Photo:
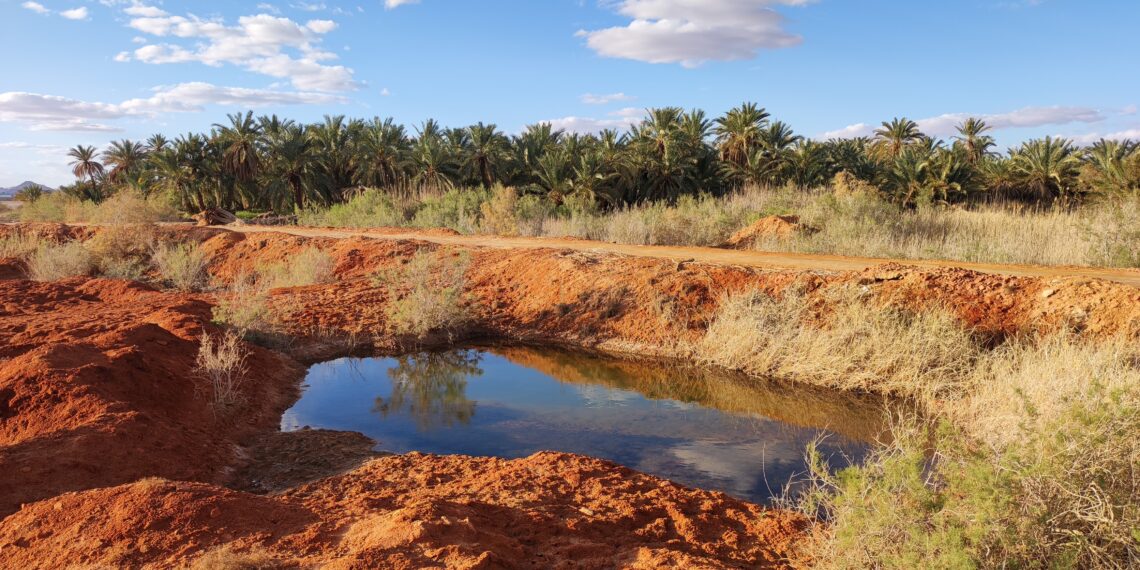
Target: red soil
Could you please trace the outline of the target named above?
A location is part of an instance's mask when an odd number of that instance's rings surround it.
[[[777,216],[773,215],[762,218],[735,233],[725,242],[724,247],[735,249],[751,249],[759,238],[783,240],[789,239],[800,232],[807,231],[806,226],[801,224],[798,216],[791,215]]]

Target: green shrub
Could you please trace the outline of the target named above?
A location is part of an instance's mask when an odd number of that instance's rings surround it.
[[[72,241],[61,244],[41,243],[28,259],[29,273],[32,279],[39,281],[53,281],[70,277],[90,275],[96,267],[92,255],[80,242]]]
[[[200,289],[205,283],[207,276],[207,264],[206,255],[197,244],[185,243],[169,243],[158,246],[154,251],[152,256],[155,267],[167,285],[182,291],[195,291]]]
[[[424,199],[411,221],[411,226],[422,228],[449,228],[465,234],[477,233],[482,204],[491,199],[491,191],[483,189],[452,189],[441,195]]]
[[[1021,426],[1007,444],[996,449],[972,439],[962,430],[944,422],[938,430],[932,454],[928,434],[919,424],[908,422],[895,427],[893,444],[878,450],[862,465],[831,474],[817,452],[811,450],[812,486],[798,499],[800,508],[826,521],[809,550],[817,568],[1125,568],[1140,563],[1140,484],[1136,474],[1140,466],[1140,410],[1137,406],[1137,390],[1108,392],[1093,382],[1078,401],[1071,402],[1062,413],[1038,426]],[[1027,403],[1025,416],[1035,413]]]
[[[455,256],[419,251],[404,266],[378,272],[373,279],[376,284],[386,288],[388,293],[388,302],[386,314],[389,328],[396,334],[422,338],[433,332],[444,332],[450,335],[458,330],[470,317],[465,303],[465,275],[469,262],[469,256],[465,253]]]
[[[151,224],[125,224],[108,226],[100,231],[85,244],[94,256],[100,274],[113,278],[138,280],[145,276],[150,267],[152,254],[157,237],[157,229]]]
[[[402,226],[407,224],[408,214],[390,196],[378,189],[368,189],[344,203],[336,204],[326,209],[307,209],[299,214],[300,225],[339,227],[373,227]]]

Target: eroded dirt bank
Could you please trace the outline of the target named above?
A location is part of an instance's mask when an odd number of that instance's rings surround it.
[[[282,411],[294,400],[305,362],[369,347],[393,353],[409,344],[387,332],[388,288],[375,284],[376,271],[401,265],[416,251],[427,250],[445,258],[466,251],[472,321],[458,336],[507,338],[646,355],[686,356],[685,343],[702,335],[723,293],[754,287],[777,293],[793,286],[810,293],[820,306],[853,293],[911,307],[943,306],[979,330],[997,335],[1065,327],[1083,330],[1091,337],[1122,334],[1140,339],[1140,288],[1086,278],[1045,279],[887,265],[860,272],[820,273],[752,268],[559,249],[482,249],[413,240],[307,238],[276,233],[242,234],[216,229],[166,229],[204,245],[214,274],[222,283],[315,246],[335,259],[335,282],[272,292],[277,331],[289,341],[281,351],[253,347],[243,409],[224,421],[214,416],[192,373],[198,338],[210,325],[213,296],[169,293],[125,281],[77,279],[46,284],[20,280],[17,261],[0,261],[0,459],[0,567],[91,565],[175,567],[227,543],[241,553],[256,547],[289,564],[340,567],[550,567],[581,562],[590,565],[740,567],[784,563],[804,528],[803,518],[767,510],[717,494],[685,489],[605,462],[562,454],[544,454],[516,461],[413,455],[376,458],[345,474],[265,496],[226,489],[222,483],[248,489],[250,448],[276,429]],[[281,455],[295,454],[306,446],[276,442]],[[52,229],[64,238],[73,230]]]

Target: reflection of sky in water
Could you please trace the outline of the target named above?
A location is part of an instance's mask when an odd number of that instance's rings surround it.
[[[487,352],[456,351],[400,358],[343,359],[312,366],[306,379],[307,388],[299,402],[284,414],[281,428],[291,431],[305,426],[361,432],[377,440],[379,449],[396,452],[420,451],[430,453],[523,457],[542,450],[571,452],[613,460],[626,466],[692,486],[718,490],[750,500],[764,501],[802,470],[805,445],[825,431],[791,425],[762,417],[730,414],[695,404],[665,399],[649,400],[636,391],[611,388],[603,384],[569,384]],[[863,446],[832,433],[821,446],[825,454],[860,456]],[[605,368],[596,366],[597,374],[604,374]]]

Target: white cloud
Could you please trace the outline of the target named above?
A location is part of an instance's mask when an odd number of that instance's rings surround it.
[[[1049,106],[1051,107],[1028,107],[1005,113],[995,114],[972,115],[965,113],[946,114],[916,121],[922,131],[933,136],[944,137],[956,134],[956,126],[971,116],[976,116],[984,120],[994,129],[1037,127],[1048,125],[1057,125],[1073,123],[1091,123],[1103,120],[1104,116],[1095,109],[1084,107]]]
[[[637,123],[644,117],[644,110],[633,107],[628,107],[608,114],[608,118],[595,118],[570,116],[544,121],[549,123],[556,129],[561,129],[569,132],[585,134],[595,134],[607,129],[626,130],[632,125]]]
[[[947,137],[957,134],[956,127],[970,117],[982,118],[991,127],[996,130],[1011,128],[1025,128],[1076,123],[1094,123],[1104,119],[1104,115],[1096,109],[1085,107],[1059,106],[1027,107],[1006,113],[988,114],[951,113],[917,120],[920,130],[926,134],[936,137]],[[835,138],[849,138],[872,135],[877,126],[864,123],[857,123],[840,129],[821,133],[818,138],[822,139]]]
[[[0,93],[0,122],[23,123],[32,131],[82,131],[109,132],[122,130],[104,122],[133,117],[152,117],[162,113],[203,111],[208,104],[240,108],[254,108],[272,105],[318,104],[343,103],[343,98],[325,93],[313,92],[292,92],[216,86],[208,83],[192,82],[154,89],[150,97],[132,99],[117,103],[88,102],[64,97],[23,92]]]
[[[705,62],[750,59],[762,49],[784,48],[799,44],[802,39],[783,30],[784,17],[770,7],[777,4],[802,6],[812,0],[620,0],[617,11],[633,20],[628,25],[591,31],[581,30],[578,35],[585,38],[588,46],[602,56],[656,63],[678,63],[687,67],[695,67]]]
[[[65,10],[60,12],[61,16],[67,19],[74,20],[85,20],[88,16],[88,9],[85,7],[74,8],[76,9]]]
[[[306,28],[317,34],[326,34],[336,29],[337,27],[337,23],[330,20],[312,20],[306,23]]]
[[[135,4],[123,9],[124,13],[131,16],[153,18],[162,17],[168,15],[164,10],[153,6],[139,4]]]
[[[390,90],[386,87],[381,89],[380,95],[386,97],[390,96],[391,94]]]
[[[1097,133],[1090,133],[1072,136],[1057,135],[1071,140],[1078,144],[1083,145],[1091,144],[1101,139],[1112,140],[1127,140],[1140,141],[1140,128],[1129,129],[1105,134]]]
[[[854,138],[866,136],[870,136],[873,132],[874,128],[866,123],[856,123],[837,130],[829,131],[820,134],[817,138],[825,140],[835,138]]]
[[[235,65],[256,73],[290,80],[297,89],[309,91],[344,91],[358,88],[353,71],[347,67],[322,63],[337,58],[336,54],[317,48],[322,36],[337,28],[337,24],[329,20],[312,20],[302,25],[290,19],[264,14],[240,17],[236,26],[228,26],[222,20],[200,18],[193,15],[160,15],[131,18],[129,26],[151,36],[170,38],[171,42],[147,44],[134,50],[132,59],[149,64],[197,62],[212,66]],[[176,40],[194,40],[191,45],[180,45]]]
[[[604,105],[613,102],[630,101],[636,98],[619,92],[617,93],[601,95],[597,95],[588,93],[581,96],[580,99],[583,103],[591,105]]]
[[[398,7],[403,5],[418,4],[420,0],[385,0],[385,8],[390,10]]]
[[[32,1],[28,1],[21,4],[23,8],[27,9],[40,14],[47,14],[51,11],[41,4],[37,2]]]

